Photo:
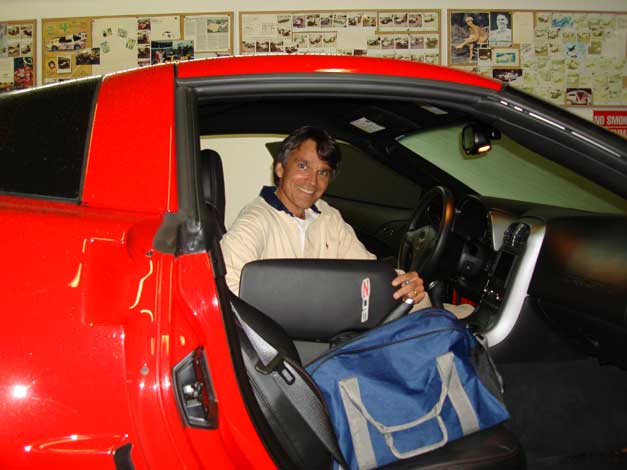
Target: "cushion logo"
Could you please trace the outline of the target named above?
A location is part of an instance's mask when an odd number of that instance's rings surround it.
[[[361,281],[361,323],[365,323],[368,319],[369,315],[369,308],[371,288],[370,279],[366,278]]]

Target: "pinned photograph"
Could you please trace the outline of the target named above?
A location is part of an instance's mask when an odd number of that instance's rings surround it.
[[[320,26],[323,28],[329,28],[333,26],[332,15],[330,14],[321,14],[320,17]]]
[[[365,27],[377,27],[377,15],[374,13],[364,13],[363,17],[362,18],[362,26]]]
[[[482,67],[491,66],[492,64],[492,49],[488,48],[482,48],[478,49],[478,66]]]
[[[136,43],[136,39],[132,38],[128,38],[126,42],[125,47],[130,50],[133,50],[135,47]]]
[[[471,13],[467,12],[454,12],[450,14],[449,36],[450,34],[450,62],[454,65],[459,64],[476,63],[478,59],[477,49],[488,47],[489,43],[489,17],[488,13],[482,12]]]
[[[30,42],[22,42],[21,46],[20,47],[20,54],[23,56],[30,56],[32,53],[32,42],[28,41]]]
[[[426,36],[425,43],[425,48],[430,49],[437,49],[439,46],[439,40],[438,36]]]
[[[56,59],[50,59],[46,64],[46,70],[47,74],[56,74],[58,68]]]
[[[333,33],[328,32],[330,33],[323,33],[322,36],[323,42],[323,46],[326,48],[334,48],[336,47],[337,39],[337,33],[333,32]]]
[[[489,44],[492,46],[503,46],[508,47],[512,45],[512,31],[511,26],[512,22],[511,19],[512,17],[511,12],[490,12],[490,21]]]
[[[394,15],[391,13],[383,13],[379,14],[379,24],[381,28],[385,28],[389,29],[393,27],[394,25]]]
[[[118,28],[117,31],[118,36],[122,38],[126,38],[128,36],[128,32],[126,29],[122,28]]]
[[[410,38],[410,49],[424,49],[425,46],[424,41],[424,36],[422,35],[411,35]]]
[[[583,106],[592,105],[593,103],[592,98],[593,100],[592,89],[590,88],[566,88],[566,101],[568,105]]]
[[[320,26],[320,16],[321,15],[317,14],[306,15],[306,27],[311,28],[319,28]]]
[[[409,49],[409,36],[405,35],[403,36],[396,36],[394,40],[395,45],[395,49],[400,50]]]
[[[367,48],[370,49],[380,49],[381,47],[381,37],[377,36],[372,36],[367,38]]]
[[[309,46],[312,48],[317,48],[322,47],[322,34],[320,33],[310,33],[309,36]]]
[[[137,42],[139,44],[150,44],[150,32],[148,31],[138,31],[138,35]]]
[[[395,13],[394,16],[394,23],[395,27],[403,29],[408,27],[408,14],[406,13]]]
[[[423,18],[422,14],[418,13],[409,13],[408,18],[408,24],[409,28],[422,28],[423,24]]]
[[[8,52],[7,37],[7,23],[1,23],[0,21],[0,57],[6,57]]]
[[[308,35],[305,33],[299,33],[293,35],[293,39],[295,43],[299,49],[307,48],[309,43],[308,40]]]
[[[96,65],[100,64],[100,48],[93,48],[89,49],[86,49],[77,53],[76,58],[76,65]]]
[[[518,49],[512,48],[508,48],[506,49],[493,49],[492,54],[493,60],[493,64],[499,66],[509,66],[507,65],[515,66],[519,66],[519,53]]]
[[[426,28],[430,29],[437,28],[438,14],[436,13],[424,13],[423,16],[423,26]]]
[[[522,69],[518,68],[511,68],[507,69],[493,69],[492,73],[492,77],[507,83],[514,81],[522,77],[523,73]]]
[[[305,28],[306,24],[306,21],[305,16],[299,15],[294,15],[293,18],[292,24],[294,29],[301,29]]]
[[[103,28],[101,32],[102,37],[108,37],[112,35],[113,33],[111,28]]]
[[[142,18],[138,19],[138,30],[145,31],[150,31],[151,29],[151,22],[150,18]]]
[[[111,49],[109,44],[108,41],[104,41],[100,43],[100,46],[101,52],[105,54],[110,52]]]
[[[345,28],[347,27],[347,15],[345,14],[334,14],[333,17],[333,25],[334,27]]]
[[[270,50],[270,46],[268,41],[257,41],[255,45],[256,53],[268,53]]]
[[[227,33],[229,30],[229,22],[228,18],[222,17],[209,17],[207,20],[207,33]]]
[[[67,74],[71,73],[71,56],[58,56],[57,59],[58,69],[58,73],[61,74]]]
[[[32,38],[32,26],[30,25],[20,25],[20,36],[23,38]]]
[[[348,15],[348,26],[351,27],[361,27],[362,23],[362,14],[360,13],[352,13]]]
[[[251,41],[242,41],[240,49],[241,54],[242,53],[254,53],[255,51],[255,43]]]
[[[298,45],[292,42],[285,44],[285,51],[287,54],[291,54],[299,52],[298,51]]]
[[[384,36],[382,37],[381,48],[384,49],[394,49],[394,37],[392,36]]]
[[[151,54],[151,61],[153,64],[170,62],[193,59],[194,52],[193,41],[191,40],[176,40],[174,41],[152,41],[150,50]],[[264,53],[269,51],[269,43],[264,41],[265,47]]]
[[[144,60],[148,59],[148,61],[151,57],[151,49],[149,45],[142,45],[137,48],[137,54],[138,60]]]
[[[14,75],[14,89],[20,89],[29,88],[33,86],[33,75],[32,58],[28,57],[23,58],[22,57],[13,59]]]
[[[272,41],[268,44],[270,44],[270,52],[283,52],[284,50],[284,45],[283,41],[277,41],[279,42]]]

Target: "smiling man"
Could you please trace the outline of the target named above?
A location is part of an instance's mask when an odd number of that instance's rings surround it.
[[[282,143],[280,150],[273,163],[275,187],[264,187],[259,196],[242,210],[227,233],[223,237],[221,244],[227,269],[226,280],[229,287],[234,293],[238,294],[241,271],[246,262],[263,259],[294,258],[341,259],[376,259],[358,239],[352,227],[344,221],[339,211],[321,199],[338,168],[341,157],[335,140],[324,130],[306,126],[293,131]],[[399,287],[393,296],[398,299],[408,297],[419,303],[425,296],[423,282],[416,272],[401,273],[393,281],[393,285]]]

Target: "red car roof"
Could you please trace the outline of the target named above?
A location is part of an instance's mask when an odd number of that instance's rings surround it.
[[[289,55],[240,56],[203,59],[184,62],[178,64],[178,78],[193,78],[207,76],[242,75],[284,73],[347,73],[371,75],[385,75],[436,80],[476,86],[494,90],[499,90],[503,87],[500,81],[495,80],[458,70],[445,67],[409,61],[379,58],[332,55],[298,55]]]

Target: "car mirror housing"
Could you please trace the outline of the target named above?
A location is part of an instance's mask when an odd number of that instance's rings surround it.
[[[467,124],[462,131],[462,146],[467,156],[468,155],[479,155],[484,154],[490,151],[492,147],[491,140],[500,138],[500,133],[498,130],[476,124]]]

